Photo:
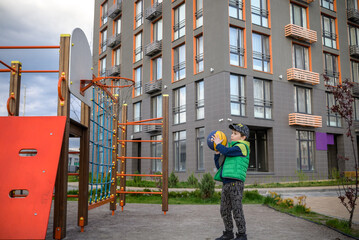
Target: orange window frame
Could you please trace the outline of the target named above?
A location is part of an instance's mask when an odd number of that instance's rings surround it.
[[[153,69],[154,71],[153,66],[153,62],[159,58],[161,57],[162,59],[162,55],[158,55],[160,56],[157,56],[151,59],[150,64],[150,82],[151,82],[155,81],[153,79]],[[162,69],[160,70],[163,70],[163,66]],[[163,72],[161,73],[163,74]],[[163,77],[163,75],[161,76]],[[159,78],[158,80],[160,80]]]
[[[243,32],[243,48],[246,49],[247,43],[246,34],[246,30],[247,29],[243,28],[230,24],[228,29],[232,28],[230,27],[237,28],[238,28],[242,30]],[[243,66],[238,66],[230,64],[231,66],[243,68],[247,68],[247,51],[244,51],[244,66],[242,67]],[[229,50],[229,63],[230,61],[230,48]],[[229,37],[230,40],[230,31],[228,31]],[[262,34],[263,35],[262,33],[258,33],[258,34]],[[229,44],[230,46],[230,43]]]
[[[186,45],[186,42],[183,43],[178,45],[172,48],[171,60],[172,64],[172,71],[170,72],[172,72],[171,76],[172,74],[171,81],[172,83],[177,82],[183,79],[179,79],[175,81],[174,80],[174,74],[175,76],[174,67],[174,55],[175,49]],[[186,48],[185,47],[185,52],[186,52]],[[186,58],[187,58],[187,54],[186,54]],[[187,68],[186,69],[187,71]]]
[[[135,92],[136,88],[135,90],[136,80],[136,70],[139,68],[141,68],[141,77],[140,82],[141,80],[141,84],[142,86],[143,76],[143,66],[141,65],[133,69],[133,75],[134,83],[134,87],[132,89],[132,98],[138,97],[142,95],[142,91],[141,90],[141,94],[137,96],[135,96]]]

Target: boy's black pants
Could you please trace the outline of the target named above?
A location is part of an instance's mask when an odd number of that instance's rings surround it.
[[[233,231],[233,226],[232,211],[233,213],[233,217],[236,223],[238,229],[238,233],[246,233],[246,225],[244,216],[243,211],[242,203],[242,199],[244,187],[244,183],[241,181],[234,182],[223,184],[221,198],[220,212],[223,220],[226,231]]]

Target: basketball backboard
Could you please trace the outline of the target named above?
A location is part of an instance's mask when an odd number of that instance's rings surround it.
[[[92,59],[90,47],[85,34],[79,27],[73,30],[71,37],[70,59],[69,82],[69,86],[70,92],[87,105],[91,106],[91,95],[90,90],[85,91],[84,95],[80,92],[81,84],[81,80],[92,80]]]

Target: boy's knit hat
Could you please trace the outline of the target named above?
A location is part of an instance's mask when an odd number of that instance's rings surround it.
[[[232,123],[234,124],[230,124],[229,127],[232,130],[234,130],[241,133],[244,136],[246,136],[246,141],[249,137],[249,132],[250,134],[249,128],[245,125],[238,123],[240,124]]]

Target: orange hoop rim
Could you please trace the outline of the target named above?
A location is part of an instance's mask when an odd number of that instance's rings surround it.
[[[62,88],[62,82],[64,81],[66,84],[65,72],[62,72],[62,73],[59,79],[58,84],[58,96],[60,100],[61,103],[62,101],[62,104],[65,100],[63,96],[62,95],[61,86]]]
[[[14,93],[12,92],[10,97],[8,98],[7,103],[7,109],[8,113],[10,116],[14,116],[14,114],[15,113],[11,112],[10,107],[10,100],[13,99],[15,103],[15,100]]]

